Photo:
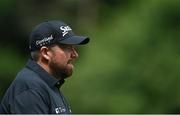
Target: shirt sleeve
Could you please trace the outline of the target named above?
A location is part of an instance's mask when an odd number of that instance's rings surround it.
[[[47,114],[49,113],[49,109],[48,105],[45,100],[41,94],[36,91],[35,91],[31,89],[24,91],[18,95],[14,97],[14,101],[12,105],[11,113],[20,114]]]

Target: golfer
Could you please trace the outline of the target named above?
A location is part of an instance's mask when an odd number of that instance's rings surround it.
[[[78,58],[78,54],[76,50],[76,46],[86,44],[89,42],[89,38],[82,36],[78,36],[74,34],[71,27],[65,23],[61,21],[56,21],[52,20],[54,21],[49,21],[43,22],[36,26],[32,31],[29,38],[29,42],[30,58],[25,66],[17,75],[15,79],[7,90],[2,100],[0,109],[0,113],[7,114],[70,114],[71,110],[65,98],[59,89],[63,84],[66,78],[72,76],[74,66],[73,65],[74,61]]]

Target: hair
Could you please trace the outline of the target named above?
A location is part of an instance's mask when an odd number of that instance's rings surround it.
[[[37,51],[32,51],[31,54],[31,56],[34,61],[38,61],[40,55],[39,54],[39,50],[35,50]]]

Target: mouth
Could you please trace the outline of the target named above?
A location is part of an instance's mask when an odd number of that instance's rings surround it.
[[[69,64],[73,65],[74,64],[74,60],[69,60],[67,64]]]
[[[67,64],[67,66],[69,69],[73,69],[74,67],[74,61],[73,60],[69,60]]]

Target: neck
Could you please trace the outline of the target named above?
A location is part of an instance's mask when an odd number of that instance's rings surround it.
[[[37,64],[38,64],[47,72],[52,76],[59,80],[61,80],[61,77],[60,77],[53,73],[49,66],[47,66],[49,65],[40,61],[38,61]]]
[[[38,64],[46,71],[51,75],[53,74],[51,72],[50,69],[47,64],[41,63],[43,62],[38,61],[37,64]]]

